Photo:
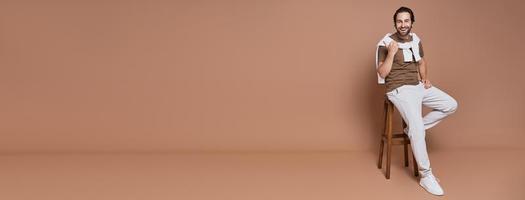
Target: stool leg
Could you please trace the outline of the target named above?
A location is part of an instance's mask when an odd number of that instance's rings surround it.
[[[383,110],[384,116],[384,126],[383,133],[381,135],[381,140],[379,154],[378,162],[377,166],[380,170],[382,168],[383,152],[384,148],[384,144],[383,135],[385,135],[387,126],[387,105],[385,101],[384,106],[384,112]]]
[[[389,105],[387,108],[387,128],[386,132],[387,136],[387,159],[386,174],[386,178],[389,179],[390,179],[390,172],[391,160],[392,142],[392,113],[393,109],[391,104],[387,104]]]
[[[382,161],[383,155],[384,143],[381,137],[381,142],[380,146],[379,157],[377,166],[380,170],[382,167]]]
[[[391,142],[388,142],[387,145],[387,156],[386,173],[386,178],[389,179],[390,179],[390,172],[391,160],[391,156],[392,146]]]
[[[409,163],[408,165],[408,144],[409,142],[407,141],[407,137],[404,136],[403,138],[404,142],[404,155],[405,167],[408,167]],[[404,130],[407,126],[407,125],[403,119],[402,122],[402,126]]]
[[[403,137],[404,143],[404,163],[405,167],[408,167],[409,163],[408,165],[408,145],[406,140],[408,139],[404,138]]]

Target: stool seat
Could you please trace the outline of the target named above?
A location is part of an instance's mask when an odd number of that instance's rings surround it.
[[[380,145],[379,158],[377,167],[380,169],[382,168],[382,163],[384,146],[386,143],[387,149],[386,155],[387,159],[386,166],[386,171],[385,175],[386,179],[390,179],[391,154],[393,145],[404,145],[404,164],[406,168],[408,165],[408,147],[410,143],[408,136],[404,133],[393,133],[392,129],[392,123],[394,108],[395,108],[392,102],[385,95],[384,106],[384,130],[381,136],[381,141]],[[418,176],[417,162],[412,154],[413,160],[413,164],[414,176]],[[407,125],[402,119],[402,127],[406,129]]]

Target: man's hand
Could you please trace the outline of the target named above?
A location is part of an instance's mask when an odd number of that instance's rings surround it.
[[[388,54],[393,55],[391,56],[395,55],[395,54],[398,50],[398,45],[396,41],[392,40],[388,46]]]
[[[431,82],[427,79],[423,79],[422,81],[424,85],[424,88],[427,89],[431,87],[432,87],[432,86]]]

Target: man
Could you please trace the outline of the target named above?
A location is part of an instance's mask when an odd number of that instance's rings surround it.
[[[432,85],[427,75],[427,63],[424,58],[424,51],[419,37],[410,31],[415,20],[414,12],[406,7],[400,7],[393,16],[396,32],[392,34],[388,34],[379,42],[377,52],[377,60],[376,64],[379,82],[384,82],[386,86],[386,93],[388,98],[395,106],[408,126],[404,131],[410,139],[413,152],[417,163],[420,176],[420,185],[428,192],[435,195],[443,195],[444,192],[433,173],[431,169],[426,147],[425,136],[425,130],[436,125],[444,118],[455,112],[457,108],[457,104],[456,100],[443,91]],[[422,118],[422,105],[432,108],[431,112]]]

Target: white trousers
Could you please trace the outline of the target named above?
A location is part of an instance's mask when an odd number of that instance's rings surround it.
[[[425,177],[431,173],[431,168],[426,146],[425,135],[426,135],[425,130],[437,125],[442,119],[455,112],[457,108],[457,101],[446,93],[434,86],[427,89],[424,88],[424,84],[421,82],[417,85],[403,85],[387,93],[387,97],[395,106],[408,126],[408,130],[407,134],[410,139],[412,148],[418,167],[421,177]],[[422,117],[422,105],[423,105],[432,109],[426,116]]]

